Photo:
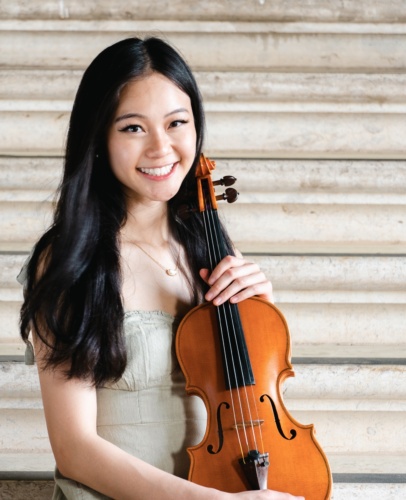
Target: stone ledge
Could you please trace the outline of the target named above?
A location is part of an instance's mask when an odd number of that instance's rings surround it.
[[[339,454],[329,453],[328,458],[330,462],[334,476],[338,478],[340,483],[346,476],[351,483],[358,476],[360,480],[368,475],[376,479],[369,482],[380,482],[387,479],[392,475],[394,483],[399,482],[394,478],[403,479],[405,475],[406,456],[399,454],[383,454],[379,456],[375,456],[368,454]],[[55,462],[52,453],[0,453],[0,479],[9,478],[8,474],[21,474],[23,480],[23,475],[28,478],[33,478],[35,473],[44,478],[52,479]]]
[[[184,20],[209,20],[214,19],[224,21],[257,21],[261,20],[278,22],[309,21],[350,23],[355,22],[399,22],[406,21],[406,9],[402,0],[391,0],[384,3],[378,1],[360,0],[356,2],[344,2],[337,4],[336,0],[310,0],[304,5],[302,0],[274,0],[270,2],[261,1],[257,2],[239,2],[237,10],[235,6],[235,0],[222,0],[221,2],[209,0],[204,3],[182,0],[155,0],[153,6],[142,0],[132,0],[131,9],[124,8],[121,0],[92,0],[84,2],[77,0],[69,0],[69,2],[34,2],[20,0],[12,2],[2,2],[0,8],[0,19],[108,19],[115,20],[134,19],[136,13],[137,18],[148,20],[161,19],[164,11],[165,19]]]
[[[286,22],[260,21],[256,22],[248,21],[232,21],[210,20],[198,21],[192,20],[156,19],[152,21],[138,18],[130,20],[93,19],[89,20],[65,19],[0,19],[0,31],[13,32],[66,32],[76,33],[99,32],[103,30],[115,33],[131,32],[134,37],[134,32],[151,33],[157,32],[178,34],[182,33],[195,34],[205,33],[216,34],[220,33],[225,34],[274,34],[335,34],[345,35],[350,34],[387,34],[391,35],[406,34],[406,22],[399,22],[395,23],[387,22],[374,23],[356,22],[347,23],[333,22]]]
[[[370,454],[330,453],[328,457],[334,473],[337,474],[348,474],[357,472],[359,474],[387,474],[403,475],[406,471],[406,458],[405,454],[386,454],[374,455]]]
[[[3,500],[27,500],[28,498],[31,500],[51,500],[53,495],[54,485],[53,481],[32,481],[23,479],[11,481],[4,480],[0,481],[0,495]]]
[[[387,292],[399,292],[399,298],[403,296],[406,271],[406,256],[385,256],[373,255],[367,256],[345,255],[264,255],[248,255],[253,261],[257,262],[267,275],[272,276],[272,280],[275,290],[295,290],[329,292],[341,291],[346,293],[350,292],[376,290],[383,294]],[[4,289],[11,288],[20,291],[22,287],[15,279],[28,255],[27,253],[18,254],[12,253],[0,253],[0,281]]]
[[[226,175],[234,175],[237,179],[235,186],[241,192],[237,203],[287,203],[315,204],[319,203],[346,204],[405,204],[404,195],[406,188],[406,161],[364,160],[326,160],[322,162],[315,160],[243,159],[216,158],[216,168],[212,176],[214,180]],[[0,156],[0,201],[38,201],[53,200],[55,191],[61,178],[63,161],[63,157],[28,157]]]
[[[371,479],[371,483],[367,484],[363,483],[359,484],[345,484],[339,483],[334,485],[334,490],[332,500],[390,500],[406,498],[406,484],[391,484],[387,483],[377,484]]]
[[[399,159],[403,160],[406,156],[406,146],[402,138],[406,133],[406,123],[401,113],[371,113],[355,112],[347,113],[291,111],[249,110],[238,110],[238,105],[235,110],[208,110],[207,115],[207,138],[205,150],[208,156],[227,158],[346,159]],[[69,111],[24,111],[3,111],[0,126],[0,154],[15,156],[62,156],[69,117]],[[9,134],[11,129],[19,133]]]
[[[395,303],[402,303],[406,292],[404,286],[406,271],[406,259],[404,255],[393,256],[322,255],[247,255],[251,260],[257,262],[260,267],[272,280],[275,291],[280,292],[302,292],[315,295],[314,303],[318,303],[317,295],[324,293],[326,299],[337,293],[337,297],[342,296],[345,300],[341,303],[352,303],[349,297],[350,293],[356,295],[357,293],[369,295],[372,300],[375,292],[382,295],[382,305],[385,301],[385,295],[389,297],[396,293],[398,298]],[[10,300],[14,294],[18,301],[21,296],[22,286],[15,280],[28,254],[0,253],[0,281],[2,285],[0,300]],[[327,300],[321,300],[319,303],[332,302],[331,298]]]
[[[37,67],[83,69],[105,47],[127,36],[157,34],[166,38],[181,51],[195,70],[206,70],[297,71],[304,72],[335,71],[364,73],[371,72],[400,72],[406,67],[406,54],[402,49],[406,35],[406,24],[398,23],[394,24],[286,23],[274,23],[142,21],[15,21],[0,21],[0,42],[4,49],[0,55],[0,64],[4,67]],[[30,47],[29,55],[24,49]]]
[[[337,106],[337,111],[344,109],[350,110],[350,105],[361,105],[366,109],[373,109],[373,105],[379,106],[381,110],[390,109],[390,105],[398,105],[400,109],[406,102],[406,75],[401,73],[383,74],[367,74],[337,73],[333,74],[311,73],[290,73],[218,71],[214,72],[194,72],[205,102],[209,104],[246,102],[250,105],[267,103],[284,104],[292,109],[300,103]],[[25,69],[3,68],[0,74],[0,98],[4,108],[7,104],[10,109],[17,109],[18,103],[24,103],[32,109],[36,105],[38,109],[49,107],[54,103],[65,110],[70,109],[83,71],[40,68]]]
[[[356,345],[352,344],[338,344],[330,343],[310,344],[294,343],[292,346],[292,364],[315,365],[375,365],[406,365],[406,345],[398,344],[379,344],[375,345],[361,344]],[[25,344],[16,337],[13,342],[3,342],[0,336],[0,362],[13,362],[24,363],[25,357]]]
[[[52,453],[36,452],[32,453],[28,452],[6,453],[0,451],[0,479],[12,479],[11,474],[19,474],[22,476],[26,475],[27,479],[39,479],[39,477],[50,480],[53,479],[53,472],[55,465],[55,461]]]
[[[406,205],[367,205],[299,204],[287,202],[275,205],[268,203],[221,205],[221,211],[225,224],[236,247],[245,254],[254,253],[323,253],[327,254],[356,253],[373,254],[388,253],[406,254],[406,233],[403,229],[406,213]]]
[[[406,213],[405,204],[334,204],[334,196],[331,203],[304,203],[277,202],[245,203],[235,203],[232,207],[222,203],[219,211],[233,241],[236,247],[245,255],[303,255],[307,260],[310,256],[325,255],[351,255],[401,258],[406,255],[406,233],[403,229]],[[52,218],[51,202],[20,201],[0,201],[0,210],[3,216],[0,222],[0,249],[2,253],[28,252],[37,240],[51,224]]]
[[[278,301],[277,305],[281,310],[288,322],[293,348],[293,357],[298,357],[309,345],[313,347],[318,346],[324,349],[333,349],[335,345],[340,349],[346,349],[340,346],[348,346],[349,352],[347,356],[355,357],[357,353],[365,359],[371,358],[375,359],[379,358],[379,349],[383,348],[381,354],[387,359],[394,358],[397,346],[403,346],[405,342],[404,303],[361,303],[354,303],[348,291],[347,298],[326,293],[320,302],[316,302],[310,289],[308,294],[301,296],[304,302],[282,302]],[[0,352],[5,356],[12,356],[5,359],[21,361],[26,347],[19,338],[18,327],[19,310],[22,299],[20,294],[18,302],[0,302],[0,319],[2,326],[0,337]],[[338,303],[331,302],[334,298],[338,298],[342,301]],[[387,335],[390,331],[390,343]],[[279,292],[275,291],[275,295],[279,296]],[[342,352],[340,359],[344,357]]]
[[[255,98],[252,100],[232,100],[228,101],[219,99],[205,102],[205,106],[206,114],[233,113],[253,113],[254,117],[257,113],[279,114],[286,113],[299,114],[303,113],[314,114],[335,114],[340,115],[345,114],[366,115],[370,114],[383,115],[392,115],[404,114],[406,110],[406,102],[383,103],[375,102],[362,103],[358,102],[339,102],[329,101],[323,102],[306,100],[298,101],[286,100],[282,102]],[[17,112],[34,113],[51,112],[70,113],[72,106],[71,100],[47,99],[30,99],[17,99],[13,100],[9,99],[0,100],[0,111],[5,112]]]
[[[297,403],[302,410],[311,408],[312,402],[319,400],[318,406],[326,405],[326,409],[331,410],[334,401],[338,402],[336,406],[343,404],[342,409],[346,411],[356,409],[358,404],[359,410],[370,411],[382,405],[382,409],[395,411],[398,403],[398,409],[404,411],[404,404],[406,400],[406,368],[404,364],[371,364],[363,365],[353,364],[331,365],[325,357],[322,364],[294,363],[295,378],[287,378],[284,384],[284,392],[287,398]],[[19,410],[39,409],[41,396],[37,370],[36,366],[28,366],[21,362],[1,362],[0,367],[2,376],[0,382],[0,390],[2,397],[0,406],[5,409],[12,409],[16,403]],[[294,353],[301,348],[294,345],[292,349]],[[400,346],[404,353],[405,346]],[[390,402],[385,406],[384,401]],[[368,403],[375,400],[375,404]],[[16,402],[12,403],[15,398]]]

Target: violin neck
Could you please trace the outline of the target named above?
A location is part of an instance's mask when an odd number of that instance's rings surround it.
[[[216,308],[223,362],[225,384],[227,389],[247,386],[255,383],[251,364],[239,313],[238,306],[227,301]],[[217,210],[215,209],[208,209],[202,213],[204,223],[208,253],[209,265],[211,272],[221,260],[229,254],[220,223]]]

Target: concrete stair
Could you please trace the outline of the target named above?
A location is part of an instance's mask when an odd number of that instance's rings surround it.
[[[406,5],[403,0],[342,2],[330,0],[253,2],[232,0],[200,2],[182,0],[143,2],[136,0],[124,8],[119,0],[40,2],[0,2],[0,208],[0,498],[45,500],[51,497],[53,461],[43,415],[36,367],[24,365],[24,347],[18,337],[18,313],[23,293],[15,278],[34,241],[48,225],[62,164],[61,156],[72,101],[83,69],[102,48],[128,35],[151,33],[165,37],[180,49],[194,68],[206,102],[208,135],[205,152],[218,160],[217,175],[233,174],[238,178],[239,202],[221,206],[222,215],[239,249],[261,265],[274,284],[276,302],[288,321],[292,339],[292,355],[296,377],[287,380],[283,389],[287,408],[300,423],[315,423],[318,438],[329,459],[334,476],[333,500],[381,500],[406,498],[406,329],[404,318],[406,299],[406,120]]]

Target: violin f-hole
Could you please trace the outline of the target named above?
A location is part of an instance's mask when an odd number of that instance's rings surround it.
[[[228,410],[230,407],[229,403],[225,402],[221,402],[218,407],[217,410],[216,417],[217,415],[217,430],[219,438],[219,445],[217,451],[214,451],[214,449],[213,445],[209,445],[208,444],[207,449],[210,454],[216,454],[220,452],[223,446],[224,440],[224,436],[221,418],[221,407],[224,405]]]
[[[266,397],[270,402],[272,407],[272,410],[274,415],[275,423],[279,433],[283,438],[287,440],[291,440],[295,438],[297,434],[296,430],[292,429],[290,431],[290,436],[292,437],[287,437],[284,433],[282,428],[276,406],[274,402],[271,397],[267,394],[263,394],[260,398],[260,402],[263,403]]]

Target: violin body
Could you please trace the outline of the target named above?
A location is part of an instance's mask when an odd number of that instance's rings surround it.
[[[313,425],[300,425],[286,410],[281,394],[281,387],[284,380],[293,374],[290,358],[290,339],[287,324],[281,312],[268,301],[254,297],[233,305],[228,301],[216,307],[209,303],[198,306],[188,313],[179,326],[176,339],[176,353],[186,379],[186,392],[201,397],[207,409],[207,428],[202,442],[188,449],[191,462],[189,478],[193,482],[230,493],[254,489],[269,489],[303,496],[308,500],[328,500],[331,493],[331,474],[327,459],[315,438]],[[208,262],[207,267],[212,270],[229,253],[217,214],[217,200],[235,201],[238,194],[233,188],[227,188],[224,195],[216,196],[213,187],[220,184],[230,186],[236,178],[229,176],[213,183],[210,174],[216,165],[202,155],[197,173],[198,203],[206,236]]]
[[[253,368],[256,383],[246,388],[253,413],[254,429],[247,421],[248,410],[245,406],[245,394],[241,397],[244,407],[242,421],[239,408],[233,413],[230,391],[225,385],[223,373],[223,364],[215,306],[204,304],[193,309],[185,317],[179,327],[176,340],[176,349],[180,365],[186,378],[186,392],[203,398],[208,416],[206,432],[201,443],[188,449],[191,462],[189,480],[202,485],[229,492],[237,492],[253,489],[239,464],[240,450],[236,437],[236,421],[240,434],[247,434],[250,449],[263,448],[269,455],[269,466],[266,488],[303,496],[308,500],[325,500],[330,498],[331,488],[331,476],[328,461],[315,438],[313,425],[302,425],[289,415],[284,405],[281,394],[281,386],[285,378],[294,375],[290,361],[290,339],[286,322],[280,311],[273,305],[259,298],[251,298],[240,303],[238,307],[250,358],[255,360]],[[223,443],[219,453],[208,453],[211,445],[216,452],[219,447],[219,425],[221,429]],[[258,437],[260,427],[262,436]],[[254,440],[261,441],[259,445]]]

